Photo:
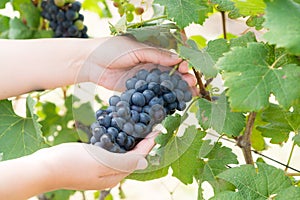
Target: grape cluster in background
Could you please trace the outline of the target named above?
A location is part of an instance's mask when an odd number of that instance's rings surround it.
[[[84,38],[88,38],[87,31],[87,27],[83,23],[85,17],[81,14],[79,12],[81,8],[81,3],[73,0],[69,1],[65,0],[44,0],[41,4],[42,12],[41,14],[43,18],[49,21],[49,26],[54,32],[54,37],[67,37]]]
[[[144,8],[142,7],[135,7],[135,5],[131,3],[127,0],[113,0],[113,4],[117,9],[118,7],[118,12],[122,17],[125,13],[126,17],[126,19],[128,22],[132,22],[134,18],[134,14],[138,15],[142,15],[144,12]]]
[[[176,112],[176,110],[183,111],[186,107],[186,102],[189,102],[192,98],[192,94],[186,81],[177,73],[170,75],[170,71],[166,71],[162,72],[160,69],[156,68],[149,71],[143,69],[137,72],[135,76],[126,81],[126,86],[127,90],[123,92],[120,96],[114,95],[109,98],[109,106],[105,109],[99,109],[96,113],[96,121],[91,126],[92,137],[90,139],[90,143],[105,149],[111,152],[123,153],[134,148],[136,144],[148,135],[152,130],[154,126],[162,122],[167,115],[170,115]]]

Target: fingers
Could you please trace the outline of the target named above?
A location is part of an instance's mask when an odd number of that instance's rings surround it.
[[[182,60],[178,55],[166,50],[154,48],[155,47],[146,47],[135,51],[134,52],[139,61],[143,63],[150,63],[159,64],[165,66],[170,66],[175,65],[182,61]]]
[[[137,154],[144,155],[146,156],[152,149],[155,145],[155,141],[154,141],[156,137],[160,132],[161,131],[155,131],[151,133],[146,137],[146,138],[139,142],[135,148],[131,151],[128,153],[133,153]]]

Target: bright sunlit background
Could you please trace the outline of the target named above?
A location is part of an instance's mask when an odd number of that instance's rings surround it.
[[[154,200],[193,200],[197,199],[197,195],[198,187],[197,183],[187,186],[183,184],[178,180],[170,175],[173,173],[170,171],[169,176],[159,179],[145,182],[141,182],[130,180],[126,180],[122,187],[128,200]],[[109,23],[115,24],[120,18],[117,12],[117,9],[112,6],[112,1],[107,0],[113,14],[113,18],[109,19],[100,19],[98,15],[94,13],[83,11],[80,12],[85,16],[84,24],[88,26],[88,35],[91,37],[105,37],[110,36]],[[222,33],[221,15],[218,13],[209,17],[203,26],[193,25],[193,24],[186,28],[186,32],[188,36],[196,35],[200,35],[209,40],[218,38]],[[288,157],[288,155],[292,147],[290,140],[282,148],[275,145],[270,146],[268,150],[263,152],[264,154],[281,162],[286,164]],[[236,35],[240,35],[249,30],[243,19],[233,20],[227,19],[227,31]],[[225,146],[229,146],[239,158],[240,164],[245,164],[241,150],[233,143],[227,141],[221,140]],[[291,162],[292,167],[300,169],[300,153],[299,148],[295,148]],[[14,16],[18,16],[18,12],[13,12],[13,10],[8,3],[5,9],[0,10],[0,14],[13,17]],[[214,194],[211,187],[208,183],[204,183],[202,186],[206,200]],[[22,115],[24,104],[25,103],[21,100],[15,102],[15,109],[18,114]],[[113,92],[100,88],[102,96],[106,102]],[[44,98],[48,98],[54,101],[59,101],[60,91],[57,91]],[[81,88],[88,92],[90,87],[94,87],[93,84],[85,83],[87,84],[81,84]],[[79,200],[83,199],[82,194],[78,192],[70,199],[75,200]],[[118,188],[116,187],[111,191],[115,199],[119,199]],[[86,197],[87,200],[94,199],[94,191],[88,191]],[[82,92],[82,98],[92,98],[89,93]],[[283,167],[272,161],[265,159],[268,163],[281,168]],[[218,138],[215,136],[209,134],[206,136],[215,142]],[[214,83],[216,87],[221,87],[221,81],[217,79]],[[188,119],[191,124],[196,122],[195,118],[192,116]],[[255,32],[259,39],[262,33],[251,29],[250,30]],[[132,1],[138,6],[140,1]],[[254,160],[256,160],[258,156],[253,153]],[[148,15],[151,16],[151,11],[148,10]],[[84,171],[82,175],[84,177]],[[37,198],[31,198],[32,200]]]

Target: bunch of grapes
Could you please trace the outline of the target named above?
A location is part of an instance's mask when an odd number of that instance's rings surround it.
[[[101,147],[112,152],[123,153],[134,148],[137,143],[149,134],[154,126],[162,122],[166,116],[173,114],[176,110],[183,111],[186,107],[186,102],[189,102],[192,98],[192,94],[186,81],[182,79],[180,75],[176,73],[171,75],[169,71],[162,72],[160,69],[156,68],[149,71],[143,69],[137,72],[135,76],[126,81],[126,86],[127,90],[123,92],[120,96],[114,95],[109,98],[109,106],[105,110],[101,109],[96,112],[96,121],[91,126],[92,137],[90,139],[91,144]]]
[[[54,37],[69,37],[84,38],[88,38],[87,31],[87,27],[83,23],[85,17],[81,14],[79,12],[81,8],[81,3],[73,0],[70,0],[73,2],[62,0],[43,0],[41,4],[42,10],[41,14],[43,18],[49,21],[49,26],[54,32]]]
[[[137,15],[142,15],[144,13],[144,9],[141,7],[135,7],[131,2],[130,4],[128,0],[113,0],[113,4],[117,9],[118,7],[118,12],[122,17],[125,13],[126,15],[126,20],[129,22],[133,21],[134,17],[134,12]]]

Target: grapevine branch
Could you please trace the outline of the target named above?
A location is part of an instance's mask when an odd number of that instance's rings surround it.
[[[246,163],[247,164],[252,164],[254,163],[253,160],[251,148],[251,139],[252,131],[254,123],[256,117],[256,113],[255,112],[251,112],[248,117],[248,118],[245,130],[243,135],[238,137],[237,140],[237,145],[242,149]]]

